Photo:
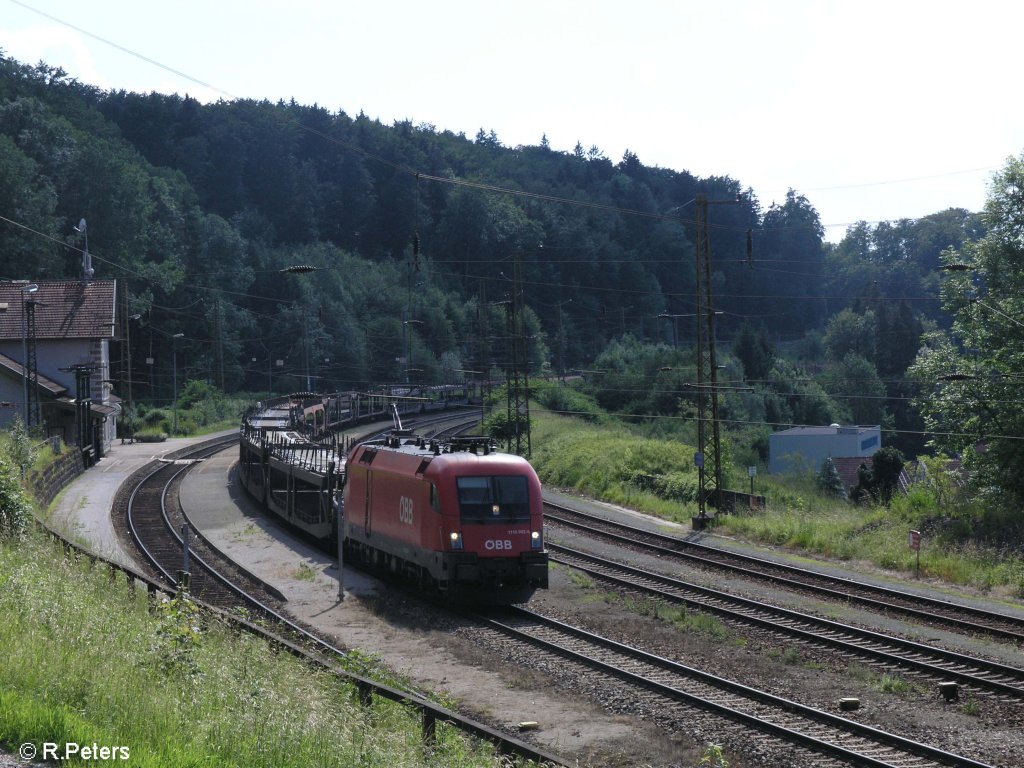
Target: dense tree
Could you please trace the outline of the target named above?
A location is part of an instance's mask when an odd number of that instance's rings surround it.
[[[775,325],[782,332],[801,332],[817,326],[824,317],[826,309],[821,288],[823,281],[824,249],[822,243],[824,231],[818,214],[807,198],[790,189],[782,206],[773,204],[764,215],[763,230],[755,268],[772,270],[768,274],[782,277],[783,292],[776,291],[771,299],[764,302],[763,314],[777,314]]]
[[[628,335],[611,343],[597,358],[588,391],[593,394],[602,407],[612,412],[637,415],[655,413],[670,415],[678,414],[680,401],[685,391],[684,382],[694,380],[693,365],[690,355],[661,344],[642,343]]]
[[[37,264],[35,275],[42,279],[60,277],[63,273],[62,255],[55,246],[42,246],[29,230],[47,233],[56,229],[57,221],[55,215],[57,196],[50,180],[39,173],[38,165],[21,151],[9,137],[0,134],[0,213],[29,229],[0,227],[0,275],[17,275],[26,263]]]
[[[1024,461],[1024,399],[1020,396],[1024,365],[1024,234],[1024,157],[1012,159],[995,175],[985,209],[987,234],[979,240],[944,254],[944,261],[950,271],[942,292],[944,306],[953,318],[951,329],[925,334],[926,347],[920,353],[912,370],[921,383],[918,405],[934,445],[951,455],[963,454],[965,466],[971,471],[975,486],[1004,494],[1007,502],[1018,505],[1024,501],[1024,475],[1019,471]]]
[[[840,361],[831,364],[822,377],[822,383],[834,398],[845,405],[843,421],[854,424],[869,425],[881,425],[886,423],[886,389],[873,364],[869,360],[851,351]]]
[[[841,361],[849,354],[855,354],[869,361],[874,361],[876,356],[876,347],[877,327],[875,313],[870,310],[860,314],[852,309],[844,309],[830,318],[827,324],[824,342],[829,358],[835,361]]]
[[[895,447],[887,446],[876,452],[872,459],[874,484],[882,501],[887,507],[899,486],[899,479],[904,467],[905,460],[901,452]]]
[[[760,380],[766,378],[771,368],[774,358],[774,348],[768,337],[767,330],[762,324],[755,330],[750,324],[744,323],[732,345],[732,352],[740,361],[743,367],[744,376],[747,381]]]
[[[825,425],[841,420],[845,411],[824,389],[820,383],[806,376],[805,372],[785,361],[777,359],[769,374],[767,388],[769,393],[765,398],[766,419],[775,427],[786,428],[796,425]]]
[[[917,301],[937,291],[941,251],[971,255],[969,241],[987,231],[977,216],[955,208],[917,220],[854,225],[840,244],[826,247],[817,210],[795,191],[764,209],[751,191],[729,176],[696,177],[689,172],[646,166],[632,150],[613,163],[596,145],[563,153],[542,140],[538,146],[506,147],[492,130],[468,136],[405,120],[387,126],[368,117],[287,102],[240,100],[203,105],[188,96],[107,92],[77,82],[55,67],[22,65],[0,55],[0,214],[22,226],[0,223],[0,275],[40,279],[76,276],[82,238],[71,228],[85,216],[98,275],[121,279],[141,358],[168,333],[185,333],[181,352],[191,374],[227,388],[303,388],[305,368],[327,386],[365,386],[403,379],[410,367],[426,380],[447,381],[456,365],[501,376],[509,366],[506,309],[520,262],[531,371],[587,368],[590,390],[611,411],[693,416],[693,319],[658,317],[692,315],[696,289],[694,200],[701,194],[721,205],[709,206],[712,282],[724,377],[750,379],[757,391],[723,396],[720,413],[727,419],[785,425],[892,419],[900,448],[918,450],[911,433],[921,428],[903,374],[926,329],[950,326],[937,302]],[[138,358],[135,367],[155,374],[134,391],[138,398],[159,398],[170,387]],[[955,333],[949,337],[955,350],[984,349],[986,340]],[[298,263],[317,267],[316,277],[280,272]],[[1002,268],[977,283],[985,292],[1002,279]],[[888,402],[874,408],[879,377],[886,383]],[[784,358],[800,354],[799,368]]]
[[[967,242],[984,234],[984,225],[980,216],[961,209],[948,209],[916,220],[903,219],[896,222],[880,222],[872,226],[863,221],[852,225],[841,242],[828,248],[826,254],[825,292],[829,299],[829,312],[835,314],[872,294],[876,300],[893,299],[915,299],[936,294],[938,290],[940,255],[946,249],[959,249]],[[936,301],[918,305],[922,315],[936,322],[943,318],[941,308]]]

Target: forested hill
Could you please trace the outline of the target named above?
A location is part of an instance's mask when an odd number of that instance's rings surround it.
[[[392,125],[315,106],[245,100],[204,105],[186,96],[100,91],[47,66],[0,60],[0,269],[5,278],[49,279],[77,275],[81,246],[72,225],[86,217],[97,276],[119,278],[129,291],[129,315],[141,314],[151,342],[161,334],[186,333],[193,372],[229,389],[260,386],[263,361],[283,355],[297,368],[296,338],[308,338],[321,375],[336,385],[401,379],[411,368],[419,378],[436,379],[495,360],[502,314],[494,304],[508,296],[516,258],[521,258],[534,365],[585,365],[618,337],[666,341],[691,334],[689,321],[668,322],[657,315],[694,312],[694,197],[737,202],[710,208],[714,298],[723,342],[731,340],[746,323],[762,324],[774,340],[799,339],[840,311],[884,298],[906,299],[913,314],[938,317],[935,286],[939,252],[980,233],[978,217],[953,209],[918,220],[852,227],[842,244],[828,247],[813,202],[794,192],[766,207],[729,175],[700,179],[687,172],[647,166],[631,151],[616,162],[596,147],[557,152],[542,138],[536,146],[506,147],[493,131],[467,136],[407,121]],[[279,270],[300,263],[322,268],[316,275],[282,274]]]

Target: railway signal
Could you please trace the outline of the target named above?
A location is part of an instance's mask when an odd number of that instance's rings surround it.
[[[921,537],[920,531],[915,530],[911,530],[909,534],[909,547],[916,552],[915,578],[919,578],[920,574],[920,559]]]

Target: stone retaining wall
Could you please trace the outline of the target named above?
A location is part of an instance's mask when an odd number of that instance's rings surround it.
[[[28,482],[41,508],[45,510],[60,491],[75,478],[85,470],[82,453],[76,446],[70,446],[56,461],[41,472],[32,471],[28,473]]]

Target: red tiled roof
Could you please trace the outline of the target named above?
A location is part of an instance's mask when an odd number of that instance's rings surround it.
[[[87,286],[79,281],[68,281],[37,282],[38,290],[30,294],[23,291],[28,282],[0,282],[0,304],[7,303],[6,311],[0,311],[0,339],[18,339],[22,338],[24,321],[22,303],[27,298],[35,303],[36,339],[82,338],[87,339],[114,338],[116,329],[116,280],[93,280]]]
[[[844,484],[848,490],[857,485],[859,480],[858,475],[859,467],[864,463],[870,470],[873,465],[873,459],[870,455],[865,457],[832,457],[832,460]]]

